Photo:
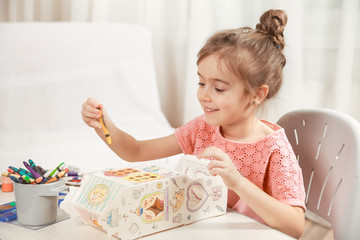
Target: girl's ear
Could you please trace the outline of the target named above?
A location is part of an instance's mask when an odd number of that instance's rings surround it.
[[[269,92],[269,88],[268,85],[264,84],[259,87],[258,88],[252,98],[252,102],[254,105],[258,105],[265,99]]]

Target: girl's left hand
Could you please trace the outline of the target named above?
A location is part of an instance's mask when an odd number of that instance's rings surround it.
[[[210,174],[214,176],[218,175],[222,177],[223,180],[225,185],[230,189],[234,189],[236,185],[240,183],[242,177],[243,177],[238,171],[234,165],[232,161],[227,154],[220,149],[215,147],[209,147],[197,156],[200,158],[214,159],[208,164],[208,167]]]

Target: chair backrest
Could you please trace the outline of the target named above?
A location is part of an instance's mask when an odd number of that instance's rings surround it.
[[[360,123],[353,118],[345,114],[338,111],[326,109],[305,109],[290,112],[286,114],[279,119],[278,124],[284,128],[302,169],[306,194],[306,206],[310,210],[331,223],[333,230],[335,239],[360,239],[360,227],[358,226],[360,217]]]

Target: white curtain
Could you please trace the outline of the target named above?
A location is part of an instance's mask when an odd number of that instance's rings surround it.
[[[134,23],[144,25],[152,30],[156,69],[162,109],[172,126],[176,127],[190,120],[201,113],[196,97],[197,80],[196,57],[197,52],[212,33],[221,29],[245,26],[255,27],[261,14],[272,7],[287,10],[289,20],[285,32],[287,64],[285,71],[284,85],[278,97],[269,103],[268,110],[263,113],[268,120],[275,121],[285,112],[296,108],[313,107],[326,107],[340,110],[360,119],[360,67],[360,37],[359,0],[297,0],[291,1],[283,0],[118,0],[0,0],[0,21],[100,21]]]

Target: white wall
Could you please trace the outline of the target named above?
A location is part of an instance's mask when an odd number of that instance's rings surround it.
[[[281,8],[288,12],[289,20],[285,30],[287,65],[285,71],[285,83],[279,95],[273,102],[267,116],[271,121],[275,121],[283,113],[294,108],[309,107],[326,107],[345,111],[360,120],[360,108],[356,107],[360,104],[360,71],[358,67],[360,63],[360,21],[358,16],[360,5],[358,0],[321,0],[317,1],[307,0],[256,0],[250,1],[242,0],[84,0],[0,0],[0,21],[103,21],[133,23],[144,25],[152,30],[155,61],[162,109],[172,126],[178,126],[201,113],[195,96],[197,79],[196,70],[196,54],[206,39],[214,32],[221,29],[245,26],[255,27],[261,14],[271,8]]]

